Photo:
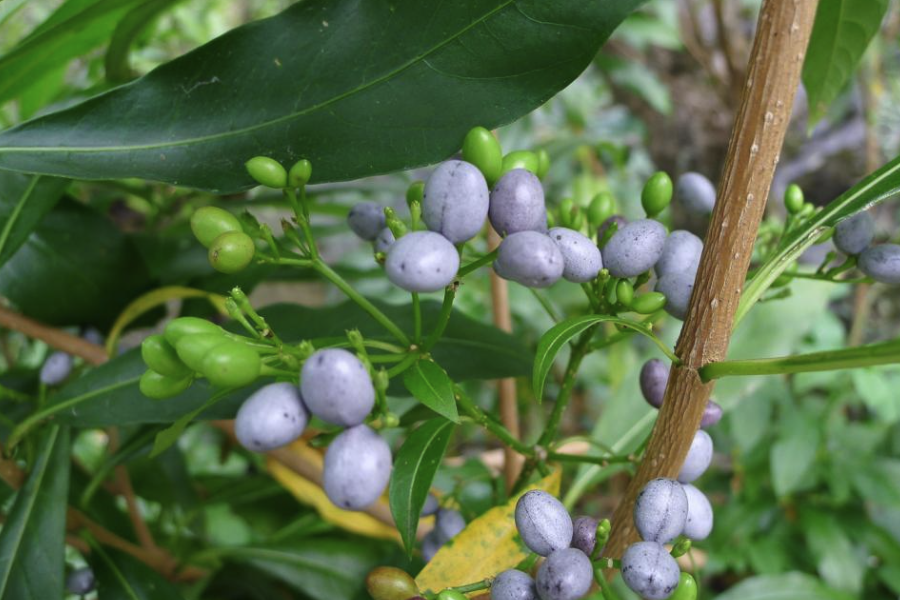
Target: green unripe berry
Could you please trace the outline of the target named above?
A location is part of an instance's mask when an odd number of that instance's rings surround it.
[[[784,198],[785,209],[791,214],[796,214],[802,210],[805,200],[802,189],[796,184],[790,184],[785,191]]]
[[[256,380],[260,373],[261,363],[258,353],[252,348],[236,341],[227,340],[210,349],[203,358],[200,370],[212,385],[224,388],[241,387],[249,384]]]
[[[539,161],[537,155],[529,151],[522,150],[512,152],[503,157],[502,163],[501,176],[506,173],[514,169],[525,169],[537,175],[539,171]]]
[[[672,549],[670,553],[675,558],[682,556],[690,550],[692,543],[691,539],[683,537],[677,540]]]
[[[241,223],[233,214],[225,210],[211,206],[198,208],[192,215],[190,220],[191,228],[195,236],[204,247],[209,247],[217,237],[225,233],[242,231]]]
[[[692,575],[686,572],[682,572],[679,579],[679,583],[676,589],[669,598],[669,600],[696,600],[698,594],[698,590],[696,582]]]
[[[164,329],[164,337],[169,344],[177,349],[177,343],[182,337],[203,334],[212,334],[223,335],[223,331],[221,327],[207,320],[195,317],[180,317],[169,322]]]
[[[264,186],[276,189],[282,189],[287,187],[288,177],[286,170],[280,163],[270,157],[258,156],[249,160],[245,163],[245,167],[252,178],[258,183]]]
[[[573,212],[571,218],[570,224],[570,228],[576,231],[581,231],[585,223],[585,217],[584,213],[580,208],[576,207]]]
[[[373,569],[366,578],[366,589],[373,600],[407,600],[419,594],[418,587],[412,577],[406,572],[397,568],[384,566]]]
[[[804,219],[810,217],[814,213],[816,208],[815,205],[809,202],[805,202],[800,210],[797,214],[798,218]]]
[[[225,233],[216,238],[209,248],[208,257],[210,263],[214,269],[222,273],[231,274],[241,271],[251,262],[255,253],[255,245],[252,239],[245,233],[238,231]]]
[[[288,174],[288,185],[293,188],[303,187],[307,184],[311,177],[312,170],[312,166],[309,160],[301,159],[292,166]]]
[[[556,219],[552,212],[548,210],[547,213],[547,223],[548,229],[556,226]]]
[[[411,205],[416,202],[421,203],[424,197],[425,181],[418,180],[411,183],[406,192],[406,200],[408,205]]]
[[[147,337],[141,344],[141,352],[144,363],[153,371],[165,376],[178,379],[190,375],[191,371],[179,358],[174,349],[163,336],[158,334]]]
[[[595,195],[591,201],[588,208],[588,221],[591,228],[596,229],[608,218],[614,214],[615,210],[615,200],[609,192],[602,192]]]
[[[559,209],[559,218],[560,222],[563,227],[573,228],[572,224],[576,208],[573,198],[566,197],[560,202]]]
[[[667,300],[664,294],[657,292],[648,292],[635,297],[631,303],[630,309],[639,314],[650,314],[662,309],[665,305]]]
[[[646,183],[642,191],[641,200],[642,206],[648,217],[653,217],[661,213],[670,204],[673,193],[673,182],[667,173],[660,171],[651,176]]]
[[[471,129],[465,137],[462,148],[462,154],[463,160],[472,164],[481,171],[489,185],[493,185],[500,177],[504,164],[501,145],[495,136],[487,129],[479,126]]]
[[[192,379],[190,376],[179,378],[168,377],[152,370],[147,370],[141,377],[139,383],[139,388],[142,394],[153,399],[166,399],[177,395],[183,392],[191,385]]]
[[[616,286],[616,296],[619,303],[626,307],[630,306],[634,298],[634,289],[632,283],[626,279],[620,280]]]
[[[467,600],[466,595],[456,590],[446,589],[439,593],[436,600]]]
[[[198,372],[202,371],[203,360],[206,355],[211,349],[227,340],[225,336],[220,333],[218,334],[203,334],[191,335],[183,337],[178,341],[175,347],[178,358],[189,368],[193,371]]]
[[[538,159],[538,170],[536,174],[539,179],[544,179],[549,171],[550,165],[550,160],[549,153],[544,149],[540,149],[536,151],[536,155]]]

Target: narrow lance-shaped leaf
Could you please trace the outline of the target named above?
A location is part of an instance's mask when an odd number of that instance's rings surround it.
[[[0,266],[1,268],[25,241],[44,216],[58,201],[68,183],[65,179],[25,175],[11,172],[0,171]]]
[[[404,385],[415,398],[439,414],[454,422],[459,422],[458,414],[455,397],[453,391],[453,382],[440,366],[430,360],[419,360],[404,372]]]
[[[407,552],[408,556],[412,557],[420,514],[425,503],[433,480],[443,458],[455,428],[454,424],[442,418],[436,418],[424,423],[411,434],[401,448],[394,462],[394,469],[392,473],[389,494],[391,511]]]
[[[183,597],[175,587],[152,569],[128,555],[94,545],[94,552],[97,557],[93,564],[98,587],[104,600],[181,600]]]
[[[269,155],[288,165],[302,157],[313,161],[313,182],[347,180],[436,162],[459,150],[466,131],[475,124],[493,128],[531,112],[576,78],[586,67],[615,28],[642,0],[475,0],[467,2],[428,0],[389,3],[352,0],[311,0],[296,3],[278,16],[243,26],[159,68],[139,80],[61,112],[41,117],[0,134],[0,168],[92,179],[137,177],[221,192],[237,191],[253,185],[242,164],[254,155]]]

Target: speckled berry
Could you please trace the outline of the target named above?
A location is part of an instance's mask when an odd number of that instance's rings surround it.
[[[712,213],[716,199],[716,189],[710,180],[703,175],[695,172],[687,172],[678,178],[675,189],[676,198],[689,212],[702,215]]]
[[[655,290],[665,295],[666,299],[665,309],[670,315],[683,320],[686,316],[696,277],[696,271],[692,269],[683,271],[665,273],[656,283]]]
[[[604,247],[602,253],[604,265],[614,277],[627,278],[634,277],[649,270],[656,264],[660,257],[667,237],[665,227],[660,223],[651,219],[644,219],[629,223],[617,231]]]
[[[659,359],[650,359],[643,366],[640,373],[640,386],[642,394],[646,401],[652,406],[656,408],[660,408],[662,404],[669,375],[670,367]]]
[[[347,510],[362,510],[377,500],[383,493],[390,478],[392,463],[390,447],[376,432],[364,425],[358,425],[347,429],[333,440],[325,454],[323,474],[323,486],[328,497],[335,506]]]
[[[712,531],[713,523],[713,511],[710,503],[707,497],[697,488],[690,484],[683,484],[683,488],[687,497],[688,503],[688,513],[683,533],[683,535],[692,540],[699,541],[707,538]]]
[[[459,255],[452,243],[438,233],[422,231],[407,234],[395,242],[388,251],[385,267],[386,273],[391,282],[403,289],[413,292],[431,292],[441,290],[452,282],[459,268]]]
[[[900,245],[892,244],[883,244],[868,248],[860,254],[858,264],[861,271],[878,282],[889,284],[900,284]]]
[[[701,427],[706,428],[710,427],[718,423],[721,419],[723,413],[722,408],[719,404],[712,400],[708,400],[701,422]]]
[[[461,160],[449,160],[440,164],[425,184],[424,195],[422,203],[422,218],[430,230],[440,234],[453,243],[459,243],[469,240],[481,231],[488,213],[489,203],[489,190],[484,176],[476,166]]]
[[[539,179],[534,173],[524,169],[514,169],[502,176],[490,194],[489,218],[494,229],[503,236],[522,231],[546,231],[547,227],[546,207],[543,188]]]
[[[622,577],[628,587],[638,595],[647,600],[664,600],[673,594],[679,583],[680,570],[676,561],[666,549],[660,543],[644,541],[633,544],[624,553],[621,560],[621,569]]]
[[[373,242],[375,252],[387,253],[396,240],[394,235],[390,228],[386,227],[381,230]]]
[[[510,569],[500,573],[494,580],[491,586],[490,593],[491,600],[537,600],[538,596],[534,580],[525,572],[514,569]]]
[[[654,268],[655,272],[660,277],[668,273],[688,270],[697,268],[703,248],[703,241],[691,232],[683,230],[677,230],[670,233],[663,247],[662,254]]]
[[[50,354],[42,365],[39,376],[40,382],[45,385],[50,386],[55,386],[64,382],[69,376],[72,370],[73,363],[72,358],[69,354],[57,351]]]
[[[577,548],[589,556],[593,553],[596,542],[596,532],[598,524],[598,520],[594,518],[586,516],[580,516],[573,521],[573,535],[570,547]]]
[[[629,221],[624,216],[618,215],[612,215],[604,220],[598,227],[597,236],[598,242],[602,243],[611,229],[615,228],[613,233],[609,234],[610,236],[627,225]]]
[[[596,278],[599,272],[603,267],[601,253],[594,242],[580,233],[569,228],[555,227],[548,232],[549,237],[556,243],[562,254],[564,261],[563,279],[577,283],[583,283],[591,281]]]
[[[364,240],[371,241],[375,239],[385,226],[386,220],[383,207],[375,202],[361,202],[352,207],[348,214],[347,221],[350,228],[357,236]]]
[[[698,430],[695,434],[685,461],[679,473],[678,478],[679,482],[684,483],[688,483],[693,481],[700,477],[707,469],[710,465],[713,453],[713,444],[712,439],[709,434],[702,430]]]
[[[95,589],[96,582],[94,573],[90,567],[84,567],[76,569],[69,573],[66,579],[65,586],[68,593],[76,595],[86,595]]]
[[[235,422],[235,434],[239,442],[250,451],[265,452],[285,445],[299,438],[306,426],[309,416],[296,386],[289,383],[274,383],[262,387],[243,402],[237,414]]]
[[[312,414],[331,424],[346,426],[354,426],[363,422],[374,406],[375,390],[366,367],[353,353],[343,349],[332,348],[317,351],[304,362],[300,376],[300,388],[305,405]]]
[[[588,557],[580,550],[573,548],[564,548],[554,552],[540,565],[535,582],[538,594],[542,600],[578,600],[587,594],[593,582],[593,567]]]
[[[833,242],[836,248],[847,255],[857,255],[864,251],[871,243],[874,237],[875,229],[874,220],[868,212],[860,212],[838,223],[834,231]]]
[[[450,509],[439,509],[436,514],[435,525],[435,529],[436,537],[440,544],[444,544],[464,530],[466,525],[465,520],[458,511]]]
[[[635,527],[643,540],[664,544],[670,542],[682,533],[687,516],[687,498],[681,484],[675,480],[664,478],[658,478],[648,482],[639,494],[636,500],[634,510],[634,517]]]
[[[508,236],[501,242],[497,259],[494,264],[495,270],[499,276],[533,288],[544,288],[550,286],[561,278],[564,272],[565,262],[560,249],[546,234],[533,231],[522,231]]]
[[[521,496],[517,503],[515,511],[515,521],[519,534],[526,546],[534,552],[542,556],[547,556],[557,550],[570,547],[573,535],[573,525],[571,517],[561,502],[549,493],[539,490],[532,490]]]

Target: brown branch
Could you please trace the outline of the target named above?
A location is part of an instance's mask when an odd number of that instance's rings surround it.
[[[675,477],[680,469],[702,416],[713,385],[701,383],[698,368],[725,357],[753,246],[790,116],[818,0],[765,0],[762,7],[741,103],[734,127],[716,203],[692,298],[676,349],[684,364],[673,368],[666,394],[644,458],[614,514],[611,538],[604,555],[619,558],[626,547],[637,539],[632,520],[633,503],[638,493],[649,480],[658,477]]]
[[[87,362],[96,365],[104,363],[108,359],[105,348],[56,328],[50,327],[0,305],[0,326],[20,332],[32,338],[40,340],[56,349],[81,358]]]

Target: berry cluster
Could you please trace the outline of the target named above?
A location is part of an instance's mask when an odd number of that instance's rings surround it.
[[[887,243],[883,244],[872,245],[875,235],[875,223],[869,212],[860,212],[838,223],[835,228],[832,240],[835,248],[848,256],[856,258],[858,268],[866,275],[878,282],[889,284],[900,284],[900,245]]]

